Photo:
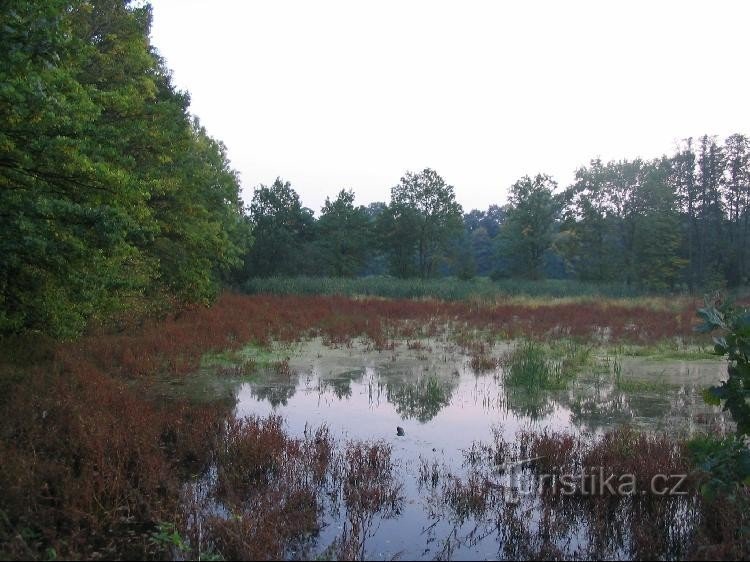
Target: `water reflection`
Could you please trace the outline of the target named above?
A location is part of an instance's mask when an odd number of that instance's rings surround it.
[[[637,392],[623,390],[601,373],[583,373],[565,390],[545,391],[520,387],[504,387],[501,374],[476,375],[469,367],[469,357],[438,348],[426,357],[424,351],[402,349],[380,353],[357,348],[335,349],[321,348],[314,342],[302,345],[290,359],[291,374],[263,373],[254,380],[225,381],[236,391],[236,413],[240,416],[279,414],[285,419],[285,430],[292,435],[303,436],[313,427],[328,426],[332,435],[341,441],[360,440],[384,442],[393,450],[393,473],[398,476],[399,489],[370,511],[349,509],[363,498],[348,496],[339,515],[333,514],[314,541],[323,548],[333,544],[352,557],[383,558],[513,558],[573,551],[580,545],[584,554],[588,547],[582,533],[602,524],[580,513],[574,501],[545,505],[540,497],[526,504],[499,504],[485,513],[452,510],[442,494],[446,475],[463,475],[462,452],[475,441],[493,442],[493,426],[510,442],[521,429],[583,430],[596,432],[627,422],[660,429],[666,424],[683,424],[703,407],[698,384],[656,387]],[[445,467],[432,490],[437,502],[427,501],[417,479],[423,460]],[[614,522],[600,533],[616,536],[630,512],[611,514],[603,512],[595,513]],[[610,555],[620,557],[628,552],[627,545],[613,543]],[[487,479],[474,481],[477,490],[485,490]],[[397,425],[406,428],[406,436],[396,436]],[[360,519],[352,519],[348,512],[364,514]]]
[[[453,392],[458,385],[452,380],[440,380],[437,376],[432,375],[428,376],[419,376],[415,382],[397,381],[386,381],[386,396],[388,401],[395,406],[396,410],[404,420],[415,419],[422,423],[430,421],[444,408],[450,404]]]
[[[551,392],[537,389],[532,389],[520,387],[507,387],[503,389],[506,408],[518,418],[528,418],[532,421],[537,421],[549,416],[554,412],[559,405],[556,400],[555,394]]]
[[[595,384],[588,385],[585,380],[573,391],[568,393],[564,401],[571,412],[571,420],[573,425],[587,431],[597,431],[620,424],[632,422],[636,415],[627,396],[623,393],[617,391],[613,384],[604,384],[598,379]]]
[[[342,373],[331,379],[321,379],[319,385],[321,392],[325,392],[329,390],[340,400],[351,398],[352,393],[351,382],[361,380],[365,373],[365,369],[356,369]]]
[[[252,396],[259,401],[268,401],[272,407],[276,408],[280,406],[287,406],[289,401],[295,394],[297,390],[297,384],[285,384],[275,383],[273,384],[253,384],[249,386]]]
[[[500,422],[509,427],[564,425],[587,431],[599,431],[624,423],[634,423],[648,427],[663,429],[665,423],[689,423],[696,412],[704,413],[705,407],[700,396],[699,373],[694,368],[688,385],[667,384],[656,387],[645,385],[641,391],[624,390],[608,374],[600,372],[584,373],[565,390],[549,390],[503,385],[501,372],[479,375],[470,370],[469,357],[437,351],[429,355],[405,350],[393,353],[368,352],[360,349],[338,349],[318,348],[314,342],[302,346],[290,361],[291,373],[279,375],[269,371],[255,380],[241,384],[238,393],[238,411],[250,414],[278,413],[293,420],[339,424],[348,434],[371,438],[373,428],[383,429],[378,435],[389,435],[397,426],[409,421],[421,426],[418,435],[435,434],[439,445],[457,440],[445,437],[460,426],[480,436],[491,423]],[[641,383],[637,381],[630,386],[638,389]]]

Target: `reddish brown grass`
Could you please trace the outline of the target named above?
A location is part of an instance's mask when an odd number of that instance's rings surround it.
[[[750,544],[742,527],[748,516],[740,511],[749,500],[710,499],[699,493],[700,478],[683,443],[667,436],[642,433],[625,426],[599,436],[521,430],[510,443],[497,432],[493,443],[476,443],[464,453],[469,470],[464,477],[447,477],[440,499],[457,522],[473,519],[476,525],[497,525],[497,532],[505,536],[503,556],[603,559],[623,556],[634,559],[696,558],[701,559],[747,559]],[[498,483],[498,465],[528,458],[535,459],[521,467],[520,481],[538,491],[535,495],[522,497],[518,503],[508,501],[506,484]],[[662,495],[663,480],[655,490],[652,485],[655,475],[689,475],[677,490],[687,495],[674,496]],[[573,493],[561,494],[560,480],[553,477],[561,474],[592,475],[582,487],[578,478]],[[617,494],[617,483],[621,475],[634,475],[636,495]],[[575,551],[560,547],[575,530],[578,537]],[[614,474],[615,494],[596,479]],[[432,471],[425,466],[423,480]],[[748,495],[746,486],[739,493]],[[680,479],[671,479],[670,487]]]
[[[58,557],[157,557],[170,555],[165,546],[149,539],[161,521],[182,525],[181,489],[189,475],[203,474],[215,465],[222,498],[241,515],[236,519],[216,519],[210,524],[217,548],[228,557],[282,556],[296,535],[316,529],[317,489],[331,474],[335,454],[326,436],[301,441],[288,438],[277,421],[233,421],[229,405],[200,406],[181,402],[158,403],[124,382],[127,378],[152,376],[157,373],[184,374],[196,370],[204,353],[236,349],[251,342],[264,346],[274,340],[289,342],[316,335],[335,345],[348,345],[355,336],[367,339],[376,350],[394,349],[394,337],[437,336],[448,324],[459,330],[478,330],[490,334],[543,336],[562,329],[574,337],[587,338],[606,326],[616,342],[649,340],[691,335],[692,311],[675,312],[593,304],[570,304],[534,307],[514,304],[484,305],[469,302],[399,301],[337,297],[251,296],[224,294],[211,308],[197,307],[120,332],[99,330],[75,342],[57,343],[37,338],[6,340],[0,375],[0,551],[6,557],[38,558],[50,547]],[[393,487],[389,453],[381,446],[362,445],[347,452],[343,496],[357,533],[364,533],[369,514],[398,512],[398,489]],[[289,486],[291,473],[307,475],[303,480]],[[606,460],[607,450],[596,453]]]
[[[482,354],[476,354],[471,357],[470,362],[470,368],[476,373],[482,373],[496,370],[499,365],[499,360],[490,356]]]
[[[435,300],[397,301],[382,299],[354,299],[332,296],[249,296],[226,293],[210,308],[196,307],[160,321],[147,323],[133,333],[98,333],[55,348],[56,358],[72,367],[82,362],[91,363],[98,369],[111,375],[142,376],[161,371],[184,373],[194,370],[204,353],[238,348],[251,341],[262,345],[274,340],[293,342],[309,336],[318,335],[331,345],[350,345],[352,338],[360,336],[372,341],[375,350],[393,349],[392,338],[433,335],[450,323],[457,331],[456,340],[471,353],[481,354],[486,350],[486,343],[462,334],[464,330],[479,330],[491,335],[542,337],[562,331],[575,338],[592,338],[606,328],[613,342],[650,342],[678,336],[692,338],[693,309],[687,308],[681,312],[601,303],[575,303],[540,305],[505,304],[489,305],[467,302],[444,302]]]

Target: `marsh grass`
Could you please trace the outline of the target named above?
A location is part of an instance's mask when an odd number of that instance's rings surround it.
[[[469,537],[497,534],[500,550],[497,556],[503,559],[677,559],[701,557],[703,546],[711,541],[705,537],[710,531],[718,544],[711,546],[710,557],[734,547],[736,540],[720,535],[730,529],[737,530],[737,522],[723,520],[716,526],[712,512],[716,507],[699,496],[698,480],[689,476],[681,489],[686,495],[666,497],[650,486],[655,476],[661,474],[692,474],[690,460],[682,443],[667,436],[642,433],[626,426],[601,435],[548,431],[520,430],[508,441],[496,431],[494,442],[476,442],[464,453],[469,471],[459,476],[438,476],[444,483],[431,506],[446,518],[472,531]],[[608,475],[632,475],[639,494],[628,495],[616,489],[612,492],[601,485]],[[575,483],[569,494],[561,494],[560,474],[585,474],[590,476]],[[531,458],[535,459],[509,471],[500,471],[500,466]],[[747,544],[729,552],[736,558],[747,554]],[[517,494],[519,488],[534,490],[532,494]],[[464,539],[454,534],[457,546]],[[513,473],[516,484],[509,483]]]
[[[567,388],[569,382],[590,362],[591,354],[591,349],[576,342],[570,341],[549,345],[529,339],[521,341],[515,349],[506,354],[502,361],[504,368],[504,381],[506,385],[514,387],[523,387],[532,391],[547,390],[561,390]]]
[[[540,341],[561,325],[577,341],[586,341],[595,326],[610,326],[613,342],[635,343],[691,334],[692,310],[680,314],[646,307],[588,303],[540,304],[519,296],[519,304],[421,300],[353,299],[341,297],[249,296],[225,294],[211,308],[195,307],[160,320],[149,321],[129,331],[94,331],[74,342],[40,343],[37,356],[20,348],[28,343],[7,341],[10,351],[0,366],[0,418],[4,421],[0,435],[0,558],[40,559],[53,552],[59,558],[168,558],[164,540],[152,541],[171,522],[191,541],[183,522],[181,490],[195,476],[214,470],[221,482],[221,497],[238,517],[217,519],[203,527],[205,546],[190,553],[217,551],[227,558],[291,557],[288,545],[319,528],[318,473],[338,470],[316,460],[319,448],[330,449],[323,437],[303,441],[287,436],[275,422],[238,424],[232,418],[233,403],[200,404],[185,400],[155,398],[128,383],[162,376],[179,377],[192,374],[203,365],[244,362],[243,370],[275,363],[284,371],[283,355],[266,356],[271,341],[291,345],[307,337],[326,336],[333,342],[361,336],[380,349],[392,348],[395,337],[433,336],[445,325],[465,326],[478,333],[501,333],[539,339],[524,344],[531,349],[530,358],[518,352],[518,384],[557,386],[565,383],[586,355],[573,344],[557,349]],[[401,405],[413,417],[428,419],[450,398],[455,381],[425,377],[413,388],[403,389]],[[352,487],[349,504],[366,509],[383,504],[380,515],[398,511],[399,505],[389,489],[361,494]],[[388,469],[381,452],[373,457],[365,451],[354,467]],[[270,389],[283,401],[292,383]],[[476,482],[470,493],[483,492],[482,482]],[[381,482],[399,473],[392,469]],[[424,398],[431,407],[419,410]],[[542,401],[533,404],[541,412]]]
[[[488,372],[495,371],[498,367],[500,363],[499,359],[480,353],[474,355],[470,358],[469,365],[472,371],[478,374]]]
[[[598,284],[569,280],[552,280],[533,281],[509,279],[494,281],[487,278],[476,278],[472,280],[461,280],[456,278],[422,279],[403,279],[385,276],[375,276],[351,278],[312,277],[301,276],[293,277],[250,278],[243,286],[243,290],[250,294],[372,296],[407,299],[424,298],[436,298],[444,300],[468,300],[472,299],[493,300],[498,298],[519,296],[560,298],[565,297],[594,297],[627,298],[646,296],[643,292],[622,284]]]

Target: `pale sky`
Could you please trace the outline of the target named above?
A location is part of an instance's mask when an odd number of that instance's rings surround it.
[[[305,204],[318,214],[325,199],[343,188],[354,188],[358,204],[389,200],[390,189],[406,171],[433,168],[454,186],[465,211],[505,202],[508,187],[523,174],[550,173],[563,187],[572,181],[574,170],[591,159],[650,158],[672,152],[678,139],[709,133],[723,137],[735,132],[750,133],[750,91],[748,33],[750,2],[688,1],[505,2],[437,1],[306,1],[152,0],[154,19],[152,41],[173,71],[176,86],[191,93],[191,108],[211,135],[225,142],[233,167],[241,173],[244,199],[249,202],[254,186],[271,183],[278,176],[291,182]]]

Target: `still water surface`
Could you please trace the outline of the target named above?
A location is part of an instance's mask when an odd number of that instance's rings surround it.
[[[278,352],[288,357],[291,373],[280,375],[269,372],[248,381],[226,379],[219,384],[207,371],[186,382],[182,392],[208,395],[228,392],[234,395],[238,416],[282,415],[290,434],[300,436],[325,423],[337,440],[381,440],[391,445],[404,500],[397,517],[375,519],[365,538],[365,554],[368,559],[433,559],[440,556],[455,559],[490,559],[501,556],[502,532],[482,533],[476,522],[452,520],[435,508],[435,500],[419,486],[419,468],[423,462],[439,464],[446,473],[464,474],[464,452],[476,441],[491,442],[494,427],[511,443],[519,429],[549,429],[596,433],[624,423],[656,431],[688,433],[705,426],[726,424],[722,413],[703,404],[701,390],[723,378],[726,364],[714,360],[678,361],[620,358],[622,380],[635,382],[626,391],[615,383],[608,360],[599,356],[566,390],[530,393],[520,389],[504,388],[501,369],[478,375],[470,369],[469,358],[447,340],[424,341],[421,349],[408,349],[405,342],[390,351],[374,352],[364,344],[331,348],[314,339]],[[308,553],[320,553],[344,532],[347,519],[341,513],[324,517],[325,524]],[[499,344],[491,351],[496,357],[508,351],[514,343]],[[405,435],[397,436],[397,427],[403,428]],[[574,531],[568,539],[575,542]]]

